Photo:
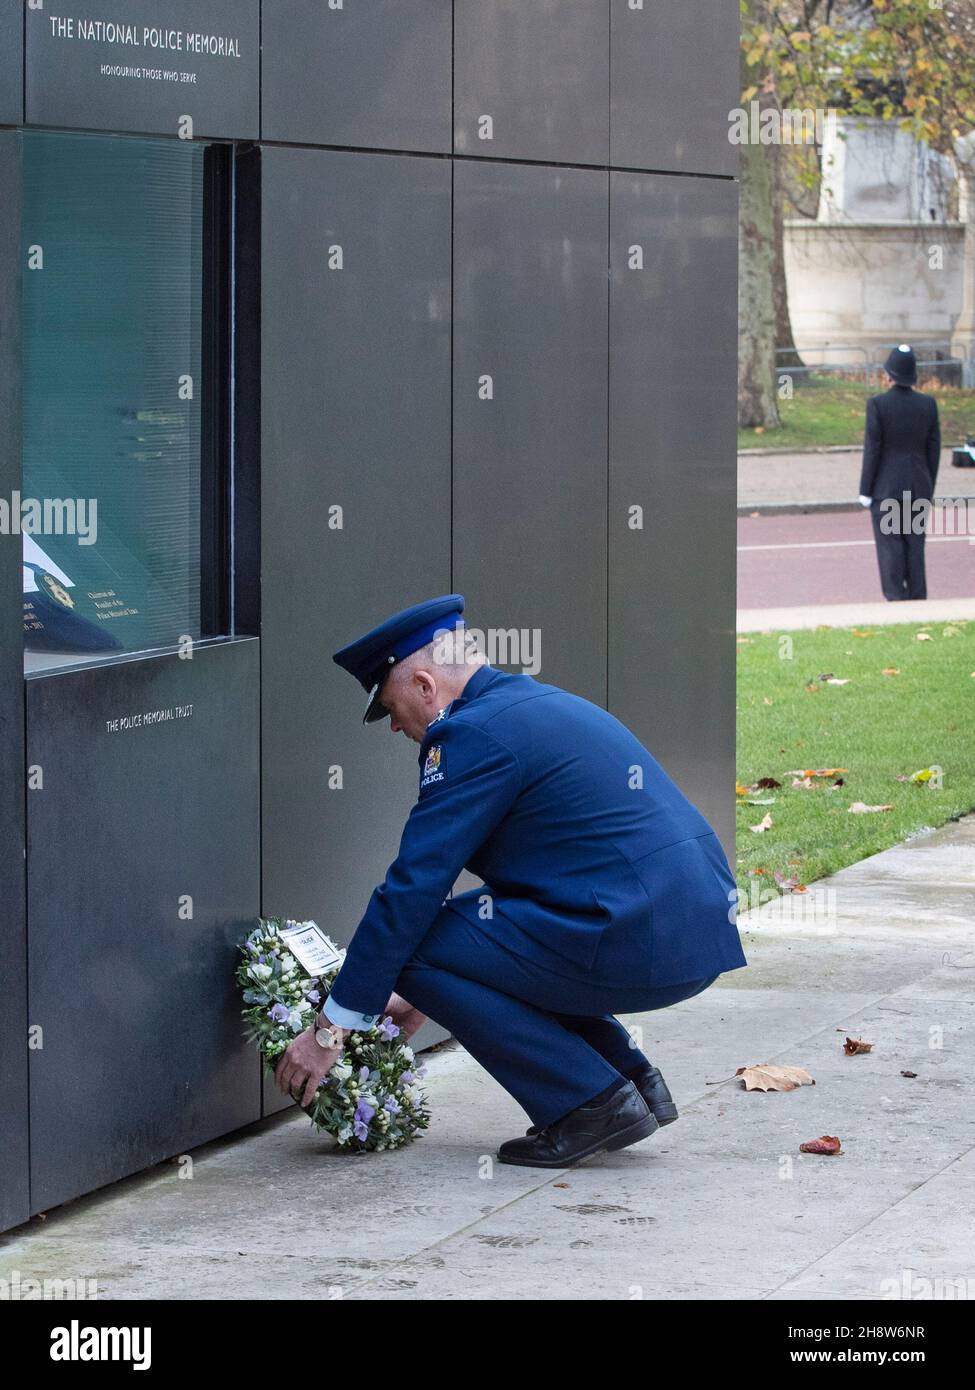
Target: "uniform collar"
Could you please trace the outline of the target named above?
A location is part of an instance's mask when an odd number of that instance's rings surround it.
[[[449,716],[455,710],[470,700],[475,698],[502,673],[487,665],[478,668],[468,681],[461,694],[446,706],[441,709],[435,717],[427,726],[427,737],[434,727]]]
[[[460,695],[452,703],[451,708],[455,708],[477,697],[492,682],[502,673],[486,664],[479,667],[469,679]]]

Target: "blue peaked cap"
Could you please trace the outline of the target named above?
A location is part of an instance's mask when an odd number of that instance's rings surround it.
[[[432,641],[438,632],[453,630],[463,623],[464,597],[458,594],[450,594],[419,603],[396,614],[366,634],[333,654],[333,660],[357,679],[370,697],[362,723],[374,722],[387,716],[389,712],[379,700],[383,680],[393,665]]]

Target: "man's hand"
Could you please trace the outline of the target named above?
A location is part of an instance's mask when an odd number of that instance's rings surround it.
[[[343,1045],[333,1048],[322,1048],[315,1040],[315,1030],[313,1025],[296,1037],[279,1059],[275,1071],[275,1081],[280,1090],[296,1099],[295,1088],[304,1088],[299,1102],[303,1107],[310,1105],[321,1082],[341,1055],[343,1051]],[[335,1029],[344,1037],[349,1030]]]
[[[392,1017],[393,1023],[399,1027],[405,1041],[415,1034],[426,1020],[426,1016],[397,994],[392,993],[383,1014]]]

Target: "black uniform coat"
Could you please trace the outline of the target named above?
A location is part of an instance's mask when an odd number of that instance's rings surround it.
[[[933,397],[916,392],[909,386],[893,385],[889,390],[868,400],[860,491],[861,495],[879,499],[901,498],[905,491],[913,498],[932,498],[939,465],[941,443],[937,404]]]

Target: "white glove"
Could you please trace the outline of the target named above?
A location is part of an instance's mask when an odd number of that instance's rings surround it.
[[[867,507],[871,505],[873,499],[869,496],[861,495],[859,497],[859,501],[862,506]]]

